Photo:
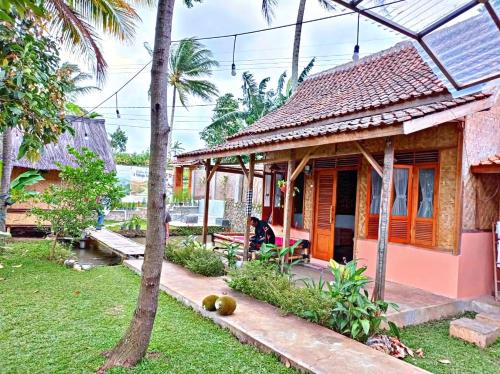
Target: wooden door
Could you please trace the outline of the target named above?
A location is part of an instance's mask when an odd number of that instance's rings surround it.
[[[315,183],[315,216],[313,250],[313,257],[323,260],[328,261],[333,258],[334,246],[335,209],[336,193],[336,172],[333,170],[318,170],[316,174]]]
[[[284,173],[276,173],[274,176],[274,186],[273,209],[273,213],[272,221],[273,225],[278,225],[283,226],[284,208],[284,193],[280,189],[277,183],[281,180],[286,180],[286,177]]]

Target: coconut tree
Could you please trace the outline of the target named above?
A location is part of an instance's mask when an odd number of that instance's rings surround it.
[[[180,141],[176,141],[172,143],[171,152],[174,154],[172,155],[176,155],[179,153],[184,151],[185,149]]]
[[[198,41],[192,38],[188,38],[180,41],[178,45],[175,45],[172,49],[169,61],[169,72],[168,76],[169,84],[173,88],[172,99],[170,127],[171,129],[168,142],[169,149],[172,150],[172,131],[174,124],[174,120],[177,96],[182,106],[186,108],[189,96],[198,97],[207,102],[219,93],[216,86],[211,82],[202,78],[212,75],[213,68],[218,66],[218,62],[214,60],[211,51],[207,49]]]
[[[167,106],[168,66],[173,14],[175,0],[158,0],[154,48],[151,75],[151,124],[147,219],[148,223],[147,232],[147,237],[138,302],[130,325],[124,336],[113,350],[109,352],[107,362],[97,371],[103,373],[108,369],[117,366],[131,367],[144,357],[149,343],[158,305],[158,295],[164,248],[166,244],[164,218],[165,218],[166,170],[165,165],[167,160],[169,131]],[[185,4],[189,7],[201,0],[184,0]]]
[[[294,38],[292,57],[291,87],[292,91],[294,91],[298,83],[298,69],[301,37],[302,25],[306,3],[306,0],[300,0],[297,15]],[[262,0],[262,12],[267,22],[270,23],[274,17],[275,8],[278,4],[279,0]],[[335,9],[331,0],[318,0],[322,7],[330,11]]]

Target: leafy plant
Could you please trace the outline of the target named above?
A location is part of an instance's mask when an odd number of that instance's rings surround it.
[[[54,249],[59,236],[65,235],[76,237],[80,237],[84,229],[95,224],[96,213],[101,207],[99,199],[104,196],[110,200],[110,208],[114,207],[124,195],[123,190],[119,184],[115,172],[106,172],[104,161],[87,148],[82,148],[80,152],[68,146],[68,151],[73,157],[78,166],[64,166],[59,163],[61,183],[51,185],[36,197],[36,201],[43,203],[45,208],[35,207],[30,212],[35,215],[39,225],[44,226],[49,222],[54,236]]]
[[[219,255],[205,248],[202,244],[198,242],[194,236],[191,236],[181,241],[175,240],[168,240],[165,251],[165,258],[174,263],[183,266],[196,273],[207,276],[220,276],[224,274],[224,265]]]
[[[263,243],[260,250],[260,254],[259,261],[264,263],[268,263],[277,259],[279,264],[279,268],[281,272],[285,272],[289,273],[293,266],[298,264],[303,261],[301,259],[295,260],[289,263],[286,260],[287,256],[291,256],[294,255],[296,248],[300,245],[302,241],[298,240],[292,245],[284,248],[276,246],[277,245],[267,243]]]
[[[222,248],[225,257],[226,257],[228,264],[228,268],[235,268],[237,260],[237,252],[240,247],[241,246],[237,243],[232,242],[230,243],[225,243],[223,246],[223,250]]]
[[[349,261],[346,265],[340,265],[331,259],[330,266],[335,281],[327,283],[327,291],[329,296],[334,300],[335,304],[332,310],[332,328],[338,332],[351,337],[357,340],[364,341],[369,337],[379,331],[381,322],[387,320],[384,313],[386,313],[389,307],[397,308],[396,304],[386,302],[381,300],[375,301],[371,301],[365,286],[370,282],[369,278],[362,274],[366,271],[366,267],[357,268],[357,260]],[[393,332],[397,332],[397,328],[392,322],[388,322],[390,327]]]
[[[26,189],[26,187],[34,185],[44,179],[37,170],[29,170],[17,176],[11,183],[10,188],[10,193],[13,202],[18,201],[24,201],[37,195],[39,193],[36,191]]]
[[[129,222],[130,225],[135,228],[136,227],[140,227],[142,224],[144,220],[139,216],[134,214],[130,219]]]

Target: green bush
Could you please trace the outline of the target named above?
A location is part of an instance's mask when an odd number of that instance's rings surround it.
[[[165,258],[171,262],[185,267],[195,273],[207,276],[219,276],[224,275],[224,265],[219,255],[205,248],[201,243],[197,242],[195,236],[191,236],[181,241],[177,240],[172,240],[168,241],[165,251]]]
[[[280,273],[275,265],[265,263],[257,261],[253,261],[245,264],[244,268],[232,270],[229,273],[230,278],[228,283],[231,288],[276,306],[286,313],[291,313],[319,324],[329,326],[329,323],[333,302],[321,292],[313,289],[296,287],[288,275]]]
[[[329,328],[360,341],[364,341],[370,336],[379,332],[381,322],[386,320],[384,315],[390,306],[396,308],[396,305],[381,301],[373,302],[369,299],[365,286],[370,279],[363,275],[365,268],[356,268],[356,261],[352,261],[345,265],[340,265],[331,261],[331,269],[335,280],[331,282],[306,282],[306,288],[297,287],[290,276],[280,273],[276,266],[265,262],[255,261],[246,264],[243,268],[231,270],[229,274],[230,278],[228,283],[231,288],[278,307],[284,312],[293,314]],[[399,334],[395,325],[389,322],[393,334]]]
[[[176,226],[170,225],[170,235],[173,236],[183,236],[198,235],[202,235],[202,226]],[[209,226],[208,229],[208,234],[218,233],[219,232],[223,232],[224,228],[221,226]]]

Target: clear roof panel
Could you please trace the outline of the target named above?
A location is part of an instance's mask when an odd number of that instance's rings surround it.
[[[330,0],[373,20],[412,39],[420,45],[419,51],[424,59],[430,58],[434,64],[447,79],[452,87],[457,90],[462,90],[471,86],[500,78],[500,0],[341,0]]]
[[[471,0],[407,0],[399,2],[375,0],[364,0],[357,7],[361,9],[374,8],[369,11],[403,27],[415,33],[420,32],[440,19],[467,4]],[[382,7],[377,7],[385,3],[389,4]]]
[[[476,81],[498,74],[500,66],[500,33],[494,22],[483,5],[479,5],[469,10],[457,18],[425,36],[424,41],[457,83],[462,86],[471,84]]]

